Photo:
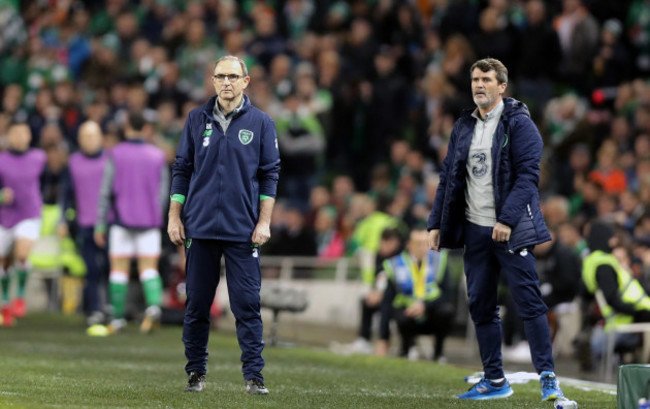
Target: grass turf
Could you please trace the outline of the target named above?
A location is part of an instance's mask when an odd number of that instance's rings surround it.
[[[135,325],[130,325],[126,332],[113,337],[93,338],[86,336],[79,318],[48,314],[33,314],[22,320],[14,328],[0,328],[0,408],[283,408],[501,408],[553,408],[552,402],[540,402],[539,384],[513,385],[516,394],[505,400],[479,402],[455,400],[454,395],[465,391],[469,386],[462,380],[470,371],[447,365],[439,365],[428,362],[411,362],[395,358],[343,357],[325,351],[302,348],[266,348],[264,354],[267,364],[264,373],[267,386],[272,393],[268,396],[248,396],[243,393],[244,385],[240,370],[239,349],[233,333],[211,333],[206,391],[200,394],[183,393],[186,380],[180,327],[164,327],[152,336],[139,334]],[[616,398],[610,395],[564,387],[565,395],[578,401],[581,408],[616,408]]]

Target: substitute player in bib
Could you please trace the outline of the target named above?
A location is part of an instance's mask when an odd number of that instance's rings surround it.
[[[74,209],[76,214],[76,237],[87,271],[84,298],[88,326],[103,324],[104,320],[104,309],[102,303],[102,295],[100,290],[105,279],[108,266],[108,258],[105,247],[98,247],[94,240],[94,229],[97,218],[97,212],[100,188],[106,162],[108,158],[107,154],[102,147],[103,137],[100,125],[92,121],[86,121],[79,127],[78,141],[80,150],[70,156],[69,163],[70,178],[65,190],[65,210]]]
[[[0,285],[2,300],[2,324],[6,326],[14,325],[14,317],[22,317],[26,314],[24,297],[26,284],[30,269],[27,259],[33,245],[39,236],[41,228],[41,220],[42,198],[40,190],[40,178],[45,168],[46,156],[41,149],[29,148],[31,140],[31,131],[27,124],[15,124],[8,129],[9,150],[0,153]],[[10,276],[17,278],[17,296],[10,305]],[[8,273],[13,261],[12,274]]]
[[[161,250],[161,228],[163,224],[163,212],[167,205],[169,186],[169,171],[162,150],[144,141],[141,134],[145,124],[145,119],[140,112],[132,112],[127,115],[125,130],[126,141],[120,143],[110,152],[104,171],[98,206],[98,217],[95,229],[95,240],[99,246],[106,246],[107,216],[110,207],[114,211],[115,221],[109,230],[108,246],[111,268],[109,276],[109,297],[113,310],[113,319],[109,326],[109,333],[117,332],[127,324],[124,318],[126,304],[130,262],[133,257],[137,257],[139,275],[147,306],[140,329],[144,332],[150,332],[160,322],[162,298],[162,282],[158,270],[158,262]]]

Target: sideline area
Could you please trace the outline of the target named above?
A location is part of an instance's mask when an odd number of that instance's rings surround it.
[[[57,314],[32,313],[11,328],[0,328],[0,357],[5,375],[0,389],[1,407],[46,408],[64,407],[85,408],[112,407],[135,408],[170,407],[178,408],[213,407],[344,408],[471,408],[474,404],[457,400],[453,395],[468,388],[463,378],[473,372],[454,365],[367,356],[341,356],[317,347],[266,347],[264,353],[267,365],[263,373],[271,394],[256,404],[259,398],[245,395],[240,369],[240,353],[229,319],[222,320],[211,337],[207,388],[203,394],[187,394],[182,391],[185,383],[183,348],[180,340],[181,327],[165,326],[152,335],[140,334],[136,324],[129,325],[125,332],[115,336],[96,338],[86,336],[82,317]],[[516,393],[505,401],[486,402],[480,406],[484,409],[525,408],[552,408],[552,404],[539,402],[539,385],[533,382],[523,385],[512,385]],[[584,408],[602,409],[615,407],[616,396],[594,390],[588,391],[567,385],[564,391]],[[311,331],[303,328],[294,330],[305,334]]]

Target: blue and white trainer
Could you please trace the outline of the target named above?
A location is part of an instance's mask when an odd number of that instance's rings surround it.
[[[542,401],[553,401],[559,398],[564,398],[564,395],[558,384],[557,378],[554,372],[545,371],[540,374],[540,383],[541,387]]]
[[[507,379],[502,386],[496,386],[490,381],[482,377],[480,381],[470,388],[467,392],[457,396],[459,399],[482,400],[497,399],[506,398],[512,395],[513,391]]]

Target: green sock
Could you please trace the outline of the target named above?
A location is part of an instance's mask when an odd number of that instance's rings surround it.
[[[29,274],[29,270],[24,267],[15,267],[15,273],[17,277],[18,283],[17,290],[17,294],[18,298],[24,298],[27,279]]]
[[[9,300],[10,281],[10,277],[8,274],[4,273],[0,276],[0,285],[2,296],[2,302],[6,304]]]
[[[162,281],[157,271],[153,270],[147,270],[141,278],[141,281],[146,302],[147,306],[158,306],[162,305],[162,293],[163,295]],[[153,276],[153,273],[148,274],[147,278],[144,277],[146,273],[151,271],[155,272],[155,276]]]
[[[113,310],[114,318],[119,319],[124,317],[127,294],[128,282],[128,275],[121,273],[115,275],[112,271],[109,280],[109,297]]]

